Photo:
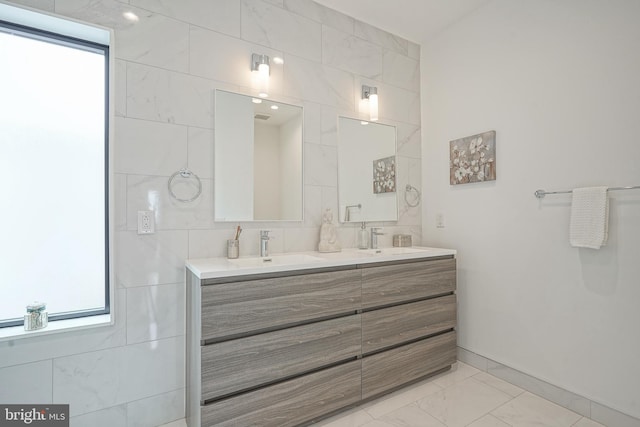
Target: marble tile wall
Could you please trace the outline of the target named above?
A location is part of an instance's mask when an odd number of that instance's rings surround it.
[[[274,99],[304,106],[305,221],[294,223],[242,223],[241,255],[257,255],[259,228],[273,229],[272,252],[315,250],[318,242],[322,211],[329,206],[337,213],[337,116],[361,117],[356,108],[362,83],[379,87],[381,122],[398,127],[398,188],[409,182],[420,189],[421,169],[419,46],[309,0],[14,0],[15,3],[115,29],[115,105],[114,176],[115,202],[116,326],[0,343],[0,402],[71,403],[72,426],[155,426],[184,417],[185,325],[184,261],[189,258],[224,256],[225,243],[236,224],[213,223],[214,92],[216,88],[251,94],[249,63],[251,52],[284,57],[285,65],[272,67],[270,90]],[[189,167],[203,180],[202,196],[192,203],[177,203],[167,193],[167,179],[182,167]],[[397,222],[372,224],[386,227],[380,245],[391,246],[392,233],[412,233],[415,242],[421,242],[421,208],[409,208],[399,192],[400,217]],[[143,236],[136,233],[136,211],[154,210],[157,233]],[[343,247],[355,247],[355,226],[339,226],[338,231]],[[136,24],[126,21],[121,13],[132,10],[140,19]]]

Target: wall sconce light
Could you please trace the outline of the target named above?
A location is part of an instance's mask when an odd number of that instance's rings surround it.
[[[378,121],[378,98],[377,87],[372,87],[364,85],[362,87],[362,100],[368,100],[369,120],[372,121]]]
[[[268,97],[270,68],[269,61],[269,56],[257,54],[253,53],[251,61],[251,68],[254,87],[257,89],[259,97],[264,98]]]

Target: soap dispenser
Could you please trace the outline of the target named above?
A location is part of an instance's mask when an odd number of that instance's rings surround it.
[[[360,249],[367,249],[369,244],[368,239],[368,233],[366,229],[366,225],[365,222],[362,222],[360,230],[358,230],[357,239],[357,247]]]

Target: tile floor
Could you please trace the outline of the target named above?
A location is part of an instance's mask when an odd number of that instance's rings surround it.
[[[458,362],[450,371],[418,383],[318,423],[314,427],[509,427],[603,427],[602,425],[468,365]],[[161,427],[186,427],[183,419]]]

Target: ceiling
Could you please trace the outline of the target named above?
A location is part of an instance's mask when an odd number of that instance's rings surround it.
[[[447,27],[491,0],[355,0],[314,0],[317,2],[355,18],[402,37],[420,44],[425,42]]]
[[[293,117],[297,115],[301,116],[302,108],[292,105],[272,101],[264,98],[260,104],[253,104],[254,110],[254,115],[258,114],[269,117],[265,121],[264,117],[259,123],[271,126],[279,126],[288,121]],[[278,109],[276,110],[272,109],[272,105],[277,105]]]

